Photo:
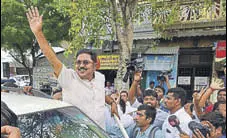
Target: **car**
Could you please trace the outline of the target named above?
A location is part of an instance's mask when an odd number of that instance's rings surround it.
[[[20,94],[12,92],[8,93],[2,92],[1,95],[1,100],[6,103],[9,108],[17,115],[18,119],[18,126],[21,131],[21,137],[26,138],[110,138],[102,128],[97,125],[97,124],[78,108],[68,103],[62,101],[39,97],[26,95],[24,94]]]
[[[9,78],[15,80],[15,84],[21,87],[26,86],[28,86],[30,82],[30,80],[29,75],[16,75],[12,77]]]

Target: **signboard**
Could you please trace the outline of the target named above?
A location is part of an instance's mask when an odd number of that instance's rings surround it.
[[[216,54],[216,58],[222,58],[226,57],[226,41],[220,41],[217,43]]]
[[[100,55],[98,56],[99,66],[98,70],[117,70],[119,65],[120,56],[118,55]]]
[[[145,66],[144,70],[149,70],[164,71],[172,69],[172,67],[174,63],[175,59],[174,61],[174,56],[162,55],[148,55],[150,56],[146,56],[145,59]]]
[[[190,85],[191,83],[191,77],[189,76],[179,76],[178,79],[178,85]]]
[[[202,87],[207,86],[208,86],[209,82],[209,77],[195,77],[194,86],[194,90],[200,90]]]

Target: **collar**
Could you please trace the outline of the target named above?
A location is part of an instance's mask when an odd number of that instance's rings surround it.
[[[137,134],[141,136],[146,135],[144,136],[148,137],[150,132],[153,127],[153,125],[150,125],[144,132],[140,132]]]

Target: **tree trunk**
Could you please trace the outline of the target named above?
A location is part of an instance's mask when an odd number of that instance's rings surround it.
[[[120,61],[119,68],[117,73],[117,77],[115,81],[116,88],[118,91],[122,89],[128,89],[129,87],[129,83],[127,82],[128,83],[123,82],[123,79],[127,71],[127,67],[126,63],[131,61],[131,57],[133,41],[133,29],[132,24],[129,24],[124,30],[122,33],[118,33],[118,39],[120,43],[119,46],[121,51],[120,52]]]

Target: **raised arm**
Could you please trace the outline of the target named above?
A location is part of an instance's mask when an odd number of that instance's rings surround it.
[[[141,80],[141,74],[143,73],[139,72],[136,72],[134,75],[134,79],[131,86],[129,90],[129,101],[131,105],[135,102],[136,98],[135,95],[137,91],[138,86]]]
[[[220,90],[224,88],[220,86],[222,81],[223,80],[216,80],[212,82],[210,86],[202,96],[199,102],[199,106],[202,107],[206,106],[205,105],[205,103],[206,101],[215,90]]]
[[[164,75],[166,84],[168,89],[172,88],[171,87],[169,80],[169,76],[168,75]]]
[[[58,77],[62,68],[62,64],[60,60],[57,57],[55,53],[51,47],[52,46],[49,46],[48,42],[45,37],[42,31],[42,19],[43,15],[41,15],[40,17],[39,12],[37,7],[33,7],[29,8],[27,13],[26,13],[29,24],[31,29],[34,34],[43,53],[46,57],[52,66],[54,70],[55,75]]]

